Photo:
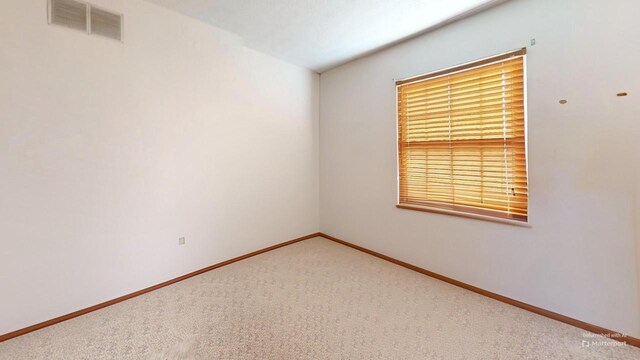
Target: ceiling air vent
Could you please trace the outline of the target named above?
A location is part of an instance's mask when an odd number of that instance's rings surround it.
[[[90,18],[90,33],[110,38],[121,41],[122,39],[122,15],[117,14],[93,7],[91,7]]]
[[[70,0],[49,0],[49,23],[63,26],[79,30],[88,33],[122,41],[123,27],[123,15],[108,11],[80,1]]]
[[[50,0],[50,23],[64,26],[80,30],[86,31],[88,22],[87,15],[87,4],[72,0]]]

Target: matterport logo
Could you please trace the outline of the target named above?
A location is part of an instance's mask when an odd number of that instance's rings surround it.
[[[582,334],[583,338],[581,343],[582,347],[620,347],[628,345],[624,339],[626,335],[617,333],[615,334],[597,334],[586,332]]]

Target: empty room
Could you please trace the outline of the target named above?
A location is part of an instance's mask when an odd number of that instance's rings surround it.
[[[639,1],[629,0],[1,0],[0,13],[0,360],[43,359],[300,359],[469,360],[640,359],[640,60]]]

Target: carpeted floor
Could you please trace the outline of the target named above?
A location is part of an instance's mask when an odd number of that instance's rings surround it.
[[[124,302],[0,344],[0,359],[358,359],[640,359],[640,349],[629,346],[610,346],[605,338],[588,338],[583,330],[548,319],[436,280],[325,239],[316,238],[291,245],[218,269]],[[582,340],[606,342],[584,347]]]

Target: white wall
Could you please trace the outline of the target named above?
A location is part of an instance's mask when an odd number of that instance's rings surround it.
[[[537,306],[618,331],[640,337],[638,248],[640,242],[638,156],[640,76],[637,19],[640,3],[633,0],[600,1],[560,0],[515,0],[478,15],[322,74],[320,115],[321,231],[459,280]],[[397,209],[396,205],[396,138],[394,78],[403,78],[526,46],[532,37],[538,41],[528,52],[530,207],[531,228]],[[614,96],[618,91],[630,92],[626,99]],[[559,105],[559,99],[568,99],[568,105]]]
[[[91,2],[125,14],[125,44],[46,24],[46,0],[2,0],[0,16],[0,334],[14,330],[105,301],[242,254],[318,231],[318,75],[243,47],[234,36],[142,0],[95,0]],[[186,236],[187,246],[178,246],[179,236]]]

